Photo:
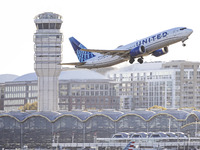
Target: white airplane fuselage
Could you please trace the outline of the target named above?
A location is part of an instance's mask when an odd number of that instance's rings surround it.
[[[116,48],[115,50],[131,50],[139,46],[143,45],[145,48],[145,53],[138,55],[134,58],[143,58],[143,57],[151,54],[155,51],[157,50],[168,46],[181,41],[183,42],[188,39],[188,38],[191,34],[193,31],[190,29],[189,29],[182,27],[176,27],[178,28],[169,29],[145,38],[126,45]],[[122,62],[126,61],[130,59],[130,57],[122,57],[119,55],[114,56],[112,55],[103,55],[98,53],[94,53],[95,55],[96,56],[92,58],[87,60],[84,65],[80,65],[75,67],[78,68],[90,68],[88,69],[97,68],[106,67],[118,64]]]

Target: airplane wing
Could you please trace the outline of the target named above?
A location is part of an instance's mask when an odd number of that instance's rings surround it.
[[[80,66],[85,64],[85,62],[73,62],[71,63],[61,63],[58,65],[71,65]]]
[[[130,50],[106,50],[92,49],[80,49],[83,51],[92,52],[99,53],[105,55],[109,55],[116,56],[117,55],[121,57],[125,57],[129,56]]]

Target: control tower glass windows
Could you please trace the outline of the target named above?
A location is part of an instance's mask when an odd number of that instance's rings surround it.
[[[38,29],[42,29],[42,23],[38,23],[37,26]]]
[[[43,23],[43,28],[45,29],[49,29],[49,23]]]
[[[50,29],[55,29],[55,23],[50,23]]]
[[[36,39],[41,38],[53,39],[57,39],[60,38],[61,40],[62,36],[63,35],[57,34],[53,35],[35,35],[34,38],[38,38]]]
[[[36,25],[37,29],[60,29],[61,27],[61,23],[37,23]]]
[[[60,29],[61,27],[61,23],[56,23],[56,29]]]

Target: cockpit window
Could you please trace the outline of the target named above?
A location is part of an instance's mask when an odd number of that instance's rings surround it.
[[[188,29],[186,27],[184,28],[179,29],[181,30]]]

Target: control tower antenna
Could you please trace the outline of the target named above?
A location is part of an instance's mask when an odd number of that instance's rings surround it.
[[[61,66],[57,64],[61,63],[62,59],[62,34],[60,30],[62,23],[61,16],[57,14],[50,12],[46,12],[41,14],[40,14],[35,17],[34,20],[37,29],[35,34],[34,35],[34,40],[35,44],[34,48],[35,52],[35,61],[34,68],[36,73],[38,77],[38,111],[57,111],[58,109],[58,78],[60,74],[61,70]]]

